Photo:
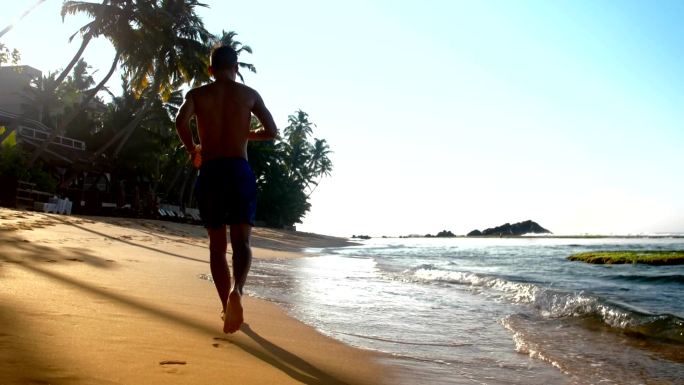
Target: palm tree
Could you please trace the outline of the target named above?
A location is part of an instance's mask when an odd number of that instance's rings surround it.
[[[234,39],[237,35],[236,31],[231,31],[227,32],[223,30],[220,37],[215,35],[212,39],[212,46],[229,46],[235,50],[238,56],[244,52],[251,54],[253,53],[251,47],[247,45],[244,45],[240,42]],[[246,69],[253,73],[256,73],[256,67],[252,64],[238,61],[238,67],[241,68]],[[241,73],[238,70],[238,75],[241,81],[244,83],[244,79]]]
[[[54,92],[57,74],[55,71],[50,73],[32,81],[30,85],[21,96],[26,99],[26,103],[23,103],[24,115],[28,115],[33,116],[44,125],[49,126],[55,122],[58,115],[61,115],[63,108],[59,95]]]
[[[97,9],[97,17],[92,21],[75,33],[69,38],[69,42],[73,41],[74,38],[80,31],[82,35],[82,41],[80,46],[76,53],[71,60],[56,79],[56,86],[58,86],[68,75],[79,60],[91,40],[99,34],[102,26],[107,19],[106,7],[109,0],[104,0]],[[68,1],[63,4],[62,13],[61,13],[63,21],[66,14],[65,9],[69,3],[85,3],[83,2],[72,2]],[[97,6],[99,4],[93,4],[93,6]]]
[[[136,41],[136,35],[132,25],[136,23],[136,4],[130,0],[106,0],[101,3],[93,3],[81,1],[64,1],[61,12],[62,18],[69,14],[85,13],[94,19],[79,29],[70,39],[71,40],[80,32],[84,38],[79,50],[72,60],[55,80],[55,89],[65,79],[69,72],[79,61],[83,51],[93,37],[104,36],[110,40],[116,50],[115,56],[111,66],[105,77],[99,82],[95,88],[85,93],[80,105],[64,118],[59,126],[51,132],[50,137],[33,153],[27,165],[31,167],[55,137],[63,133],[78,115],[87,107],[90,102],[105,85],[112,75],[117,67],[121,57],[127,55]]]
[[[156,98],[167,100],[173,91],[183,84],[206,81],[209,77],[207,72],[208,44],[211,36],[206,30],[201,19],[195,12],[195,7],[204,5],[195,0],[162,0],[138,5],[139,28],[135,31],[140,35],[137,44],[123,60],[124,74],[130,81],[134,93],[145,99],[145,103],[126,127],[96,152],[97,157],[118,140],[120,142],[113,153],[113,157],[117,157],[137,126]]]
[[[308,166],[310,157],[310,145],[307,138],[312,134],[314,124],[308,120],[308,114],[301,110],[297,110],[295,115],[290,115],[288,118],[289,125],[284,128],[284,135],[285,162],[287,169],[289,178],[294,180],[304,189],[310,178],[310,171]]]
[[[19,51],[15,49],[11,50],[6,46],[0,42],[0,67],[5,63],[11,63],[15,65],[19,62],[20,56]]]
[[[311,183],[315,186],[311,189],[307,195],[307,198],[314,192],[320,182],[312,180],[317,177],[321,179],[325,176],[329,176],[332,170],[332,163],[328,156],[331,152],[325,139],[320,139],[314,138],[314,143],[308,168],[312,174],[312,178],[307,186],[308,189]]]

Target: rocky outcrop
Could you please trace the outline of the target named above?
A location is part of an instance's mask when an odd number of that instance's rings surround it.
[[[427,234],[423,237],[430,238],[434,237],[445,238],[455,237],[457,236],[450,231],[444,230],[442,231],[441,231],[435,235],[429,234]]]
[[[518,236],[528,234],[552,234],[550,231],[542,227],[534,221],[528,220],[526,221],[512,224],[508,223],[497,227],[485,229],[484,231],[474,230],[467,234],[467,236]]]
[[[352,235],[351,239],[361,239],[366,240],[371,239],[371,237],[367,235]]]

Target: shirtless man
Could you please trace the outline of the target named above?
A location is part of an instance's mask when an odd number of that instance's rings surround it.
[[[193,89],[187,93],[185,100],[176,117],[176,129],[195,166],[199,168],[196,190],[201,219],[208,233],[210,244],[210,266],[213,279],[223,306],[224,333],[235,333],[243,322],[243,311],[241,299],[245,282],[251,263],[250,235],[254,222],[256,206],[256,180],[247,161],[247,144],[249,140],[273,140],[279,133],[271,115],[257,91],[235,81],[238,69],[236,52],[230,47],[222,46],[212,51],[209,70],[215,79],[213,83]],[[230,238],[233,255],[233,286],[226,258],[227,246],[226,224],[230,226]],[[196,116],[201,146],[194,144],[190,128],[190,120]],[[250,131],[250,123],[252,112],[259,120],[264,128],[257,131]]]

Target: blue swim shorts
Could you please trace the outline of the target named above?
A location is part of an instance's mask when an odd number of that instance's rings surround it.
[[[242,224],[254,225],[256,210],[256,197],[257,193],[255,177],[249,164],[246,159],[237,157],[213,159],[202,163],[197,180],[195,188],[200,214],[204,227],[215,229],[223,225]]]

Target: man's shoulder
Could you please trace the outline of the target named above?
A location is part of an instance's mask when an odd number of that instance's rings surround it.
[[[198,94],[199,94],[207,92],[212,83],[208,83],[210,84],[207,84],[190,89],[186,94],[186,99],[189,95]]]
[[[242,83],[234,82],[234,84],[236,88],[241,90],[241,91],[254,95],[258,94],[257,93],[257,91],[250,87]]]
[[[202,94],[214,92],[215,87],[225,86],[226,84],[220,85],[216,82],[212,82],[201,86],[196,87],[192,89],[187,92],[186,96],[193,94]],[[241,92],[253,95],[258,95],[257,91],[250,87],[244,84],[236,82],[228,83],[227,84],[230,87]]]

